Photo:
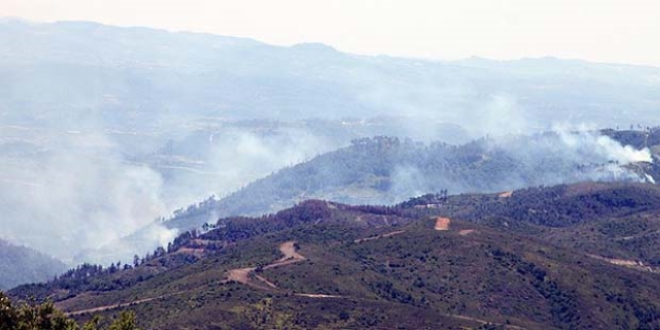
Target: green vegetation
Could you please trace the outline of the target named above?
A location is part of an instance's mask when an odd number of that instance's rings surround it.
[[[654,185],[585,183],[575,185],[519,190],[510,195],[482,194],[423,196],[392,207],[355,206],[312,200],[275,214],[256,218],[223,218],[206,233],[183,233],[166,249],[158,250],[129,267],[117,267],[112,271],[89,265],[77,268],[45,284],[20,286],[9,293],[21,301],[35,296],[39,303],[53,298],[57,307],[70,313],[80,324],[92,321],[95,313],[109,320],[129,309],[140,316],[134,321],[142,328],[248,329],[257,328],[292,329],[391,328],[501,329],[514,326],[530,329],[620,328],[660,328],[660,276],[654,267],[656,233],[660,232],[660,188]],[[292,241],[301,258],[272,267],[281,257],[281,244]],[[450,217],[449,231],[433,230],[437,216]],[[243,269],[244,277],[228,279],[229,273]],[[637,262],[615,264],[613,257]]]
[[[77,322],[56,308],[52,302],[46,302],[39,304],[29,304],[25,303],[19,306],[14,306],[9,298],[4,293],[0,292],[0,330],[100,330],[104,329],[111,330],[139,330],[136,324],[136,317],[134,313],[129,311],[123,312],[107,326],[102,326],[101,317],[95,317],[91,320],[80,327]]]

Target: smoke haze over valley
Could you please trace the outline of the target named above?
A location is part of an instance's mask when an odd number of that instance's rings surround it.
[[[660,329],[660,43],[660,4],[656,1],[535,1],[421,0],[245,1],[208,0],[172,1],[2,0],[0,7],[0,330],[282,329]]]
[[[644,131],[660,122],[660,68],[609,64],[550,58],[497,61],[474,58],[457,61],[432,61],[342,53],[326,45],[310,43],[286,47],[272,46],[248,39],[137,28],[120,28],[86,22],[34,23],[9,19],[0,24],[0,50],[0,138],[0,211],[3,215],[0,238],[37,249],[67,262],[122,262],[170,242],[181,230],[216,221],[219,216],[273,212],[309,197],[336,199],[343,202],[394,203],[416,195],[447,189],[453,193],[502,190],[589,180],[655,181],[652,170],[630,164],[654,162],[653,143],[644,143],[631,147],[627,142],[596,133],[598,129],[614,127]],[[295,171],[301,166],[317,172],[315,158],[351,145],[352,140],[375,136],[408,138],[426,145],[408,148],[429,159],[406,161],[404,153],[381,169],[383,173],[369,173],[370,168],[334,183],[346,171],[325,165],[315,184],[327,190],[304,189],[289,197],[252,208],[214,208],[186,226],[170,225],[162,219],[186,217],[185,209],[215,195],[213,205],[224,198],[235,198],[277,171]],[[433,165],[435,156],[449,160],[442,167]],[[442,150],[432,147],[435,142],[456,145]],[[121,238],[137,233],[132,245]],[[111,247],[110,252],[93,252],[102,247]],[[472,158],[460,159],[457,149]],[[452,165],[458,174],[445,171]],[[326,187],[343,187],[338,192]]]

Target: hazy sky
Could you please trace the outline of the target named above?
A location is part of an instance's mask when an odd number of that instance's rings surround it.
[[[250,37],[269,43],[286,45],[302,42],[323,42],[344,51],[367,54],[386,54],[428,58],[453,59],[475,56],[503,59],[527,57],[552,56],[600,61],[660,65],[660,0],[457,0],[452,1],[436,0],[189,0],[0,0],[0,16],[16,16],[38,21],[73,20],[88,20],[123,26],[147,26],[178,30],[209,32],[218,34]]]

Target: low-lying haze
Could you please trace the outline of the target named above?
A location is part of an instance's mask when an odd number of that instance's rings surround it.
[[[451,62],[438,62],[345,54],[318,43],[279,48],[245,39],[134,28],[126,29],[81,22],[37,24],[8,20],[0,23],[0,44],[12,46],[0,48],[0,104],[0,211],[2,215],[0,237],[35,248],[70,262],[82,251],[101,247],[146,226],[150,233],[138,251],[122,251],[122,260],[163,244],[175,234],[152,221],[213,195],[220,198],[265,175],[346,145],[356,138],[383,135],[407,137],[426,142],[438,140],[459,144],[486,135],[498,137],[549,130],[557,123],[587,123],[599,127],[655,126],[660,120],[660,72],[659,68],[596,64],[550,58],[507,62],[474,59]],[[602,152],[602,160],[648,159],[647,153],[618,146],[603,138],[586,136],[580,141],[589,143],[590,152]],[[569,139],[555,149],[569,149],[573,142]],[[402,190],[417,194],[418,189]]]

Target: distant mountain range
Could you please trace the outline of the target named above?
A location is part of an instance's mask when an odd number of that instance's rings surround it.
[[[63,22],[48,24],[36,24],[8,20],[0,24],[0,43],[8,46],[0,50],[0,84],[13,87],[2,90],[0,107],[3,121],[48,124],[63,122],[58,118],[90,119],[105,127],[142,130],[169,127],[188,120],[205,116],[254,119],[297,120],[303,118],[373,117],[383,115],[405,115],[431,118],[460,125],[481,135],[490,129],[502,132],[500,124],[507,123],[507,129],[547,128],[548,124],[566,121],[610,126],[660,122],[658,111],[660,68],[595,63],[545,58],[501,62],[475,58],[461,61],[443,62],[345,54],[321,44],[303,44],[290,47],[276,47],[248,39],[193,33],[173,33],[145,28],[120,28],[86,22]]]
[[[40,301],[49,297],[78,320],[88,320],[92,313],[110,317],[127,308],[137,312],[140,326],[151,329],[194,327],[198,329],[247,328],[429,328],[455,329],[459,328],[550,329],[600,328],[619,329],[660,327],[660,258],[656,248],[660,226],[660,189],[657,185],[633,183],[582,183],[571,185],[524,189],[494,194],[425,195],[391,207],[346,205],[322,201],[307,201],[273,215],[256,218],[224,218],[206,233],[183,233],[166,249],[160,249],[131,265],[102,268],[85,264],[45,284],[22,286],[9,292],[16,299],[34,296]]]

